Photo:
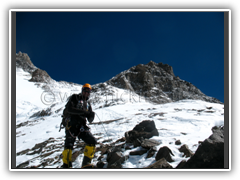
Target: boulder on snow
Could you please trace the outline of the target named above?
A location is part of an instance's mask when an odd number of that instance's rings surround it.
[[[122,153],[118,151],[119,152],[115,152],[109,153],[107,157],[108,167],[110,167],[110,165],[114,163],[123,157],[124,157]]]
[[[173,168],[166,160],[165,158],[161,158],[161,159],[157,161],[151,165],[150,165],[147,167],[145,168],[150,168],[165,169],[169,169]]]
[[[156,157],[155,158],[156,162],[157,161],[163,158],[164,158],[169,162],[173,162],[171,155],[173,155],[174,157],[174,155],[171,150],[172,149],[170,149],[166,146],[162,147],[161,147],[157,153]]]
[[[201,143],[193,156],[186,162],[182,168],[224,168],[224,126],[222,127],[216,127],[216,126],[212,128],[213,134],[208,138]]]
[[[151,139],[144,139],[141,143],[141,145],[143,148],[150,149],[155,146],[157,146],[161,144],[161,142]]]
[[[187,157],[191,157],[195,154],[188,148],[189,147],[185,144],[183,145],[179,148],[179,151],[184,153],[183,158],[184,156]]]
[[[109,163],[107,168],[122,168],[122,163],[130,157],[128,156],[124,156],[122,157],[115,162],[111,164],[110,165]]]
[[[145,149],[141,148],[143,149],[132,151],[131,150],[130,155],[142,155],[148,152],[148,149]]]
[[[181,141],[180,140],[176,140],[178,141],[175,141],[175,145],[181,145]]]
[[[152,149],[151,147],[146,157],[147,158],[149,158],[154,157],[152,156],[156,153],[157,149],[156,147],[152,147]]]
[[[142,142],[144,139],[148,139],[154,136],[159,136],[159,134],[156,128],[154,121],[150,120],[144,120],[133,128],[134,129],[125,133],[126,142],[129,143],[133,143],[134,147],[140,146]]]
[[[107,168],[120,168],[123,166],[121,165],[127,158],[128,160],[128,156],[124,156],[122,152],[121,153],[121,148],[123,147],[119,146],[114,146],[114,148],[110,148],[108,151],[107,157],[107,161],[108,163]]]

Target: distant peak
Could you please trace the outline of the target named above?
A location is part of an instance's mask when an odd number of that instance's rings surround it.
[[[37,69],[37,67],[35,67],[27,53],[22,53],[20,50],[19,53],[16,54],[16,67],[20,68],[27,72],[31,73]]]
[[[150,62],[146,65],[153,66],[158,64],[153,61],[151,59]]]

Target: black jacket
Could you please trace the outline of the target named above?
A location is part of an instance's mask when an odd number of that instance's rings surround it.
[[[88,118],[90,114],[91,111],[92,113],[92,108],[90,103],[86,101],[88,100],[88,98],[85,100],[83,99],[82,94],[73,94],[70,98],[66,106],[68,113],[71,117],[71,119],[81,122],[81,124],[84,123],[86,123],[86,118]]]

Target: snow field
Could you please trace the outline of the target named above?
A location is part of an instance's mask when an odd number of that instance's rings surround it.
[[[99,103],[92,104],[93,110],[96,114],[94,123],[103,122],[102,124],[89,124],[92,134],[100,134],[95,136],[99,142],[111,139],[111,143],[123,137],[125,132],[133,129],[136,125],[144,120],[153,120],[160,135],[151,138],[162,143],[157,148],[157,150],[164,146],[168,146],[172,151],[175,156],[171,156],[174,162],[170,163],[174,168],[183,160],[188,160],[189,158],[182,157],[183,154],[177,150],[185,143],[191,151],[195,152],[198,147],[198,142],[207,139],[212,133],[211,128],[216,125],[224,125],[224,105],[196,100],[186,100],[159,105],[157,105],[147,102],[142,98],[135,102],[132,97],[138,98],[137,94],[130,94],[128,91],[109,86],[109,91],[116,93],[112,96],[106,96],[100,92],[93,93],[91,98],[99,97]],[[80,92],[82,86],[77,86],[73,85],[70,87],[65,86],[64,83],[56,82],[52,85],[54,89],[55,99],[54,104],[48,105],[44,105],[40,98],[44,90],[38,87],[33,83],[28,81],[31,77],[30,74],[25,72],[17,68],[16,85],[17,90],[16,113],[16,125],[20,125],[20,123],[28,123],[16,129],[16,153],[20,152],[24,150],[33,148],[36,144],[47,140],[52,137],[55,139],[61,137],[63,142],[65,134],[64,129],[59,132],[59,126],[62,120],[61,115],[66,103],[66,100],[69,95]],[[140,155],[130,155],[128,160],[123,164],[123,168],[142,168],[154,163],[156,154],[153,157],[146,159],[146,154]],[[51,107],[52,114],[49,116],[29,118],[32,114]],[[21,155],[16,157],[16,163],[17,165],[38,156],[39,155]],[[73,164],[73,168],[80,168],[83,156],[81,153]],[[39,159],[34,159],[29,165],[35,165],[39,164]],[[125,151],[123,155],[129,155],[129,152],[139,149],[140,147]],[[48,157],[56,158],[62,152],[56,152]],[[180,140],[182,145],[175,145],[175,140]],[[60,164],[56,164],[47,168],[56,168]],[[97,163],[97,159],[93,159],[93,163]],[[109,103],[113,103],[109,106],[104,106]],[[111,120],[116,120],[108,123],[104,123]],[[163,113],[161,114],[153,115],[153,113]],[[98,158],[100,152],[96,152]],[[106,160],[106,155],[102,158]],[[75,143],[79,143],[77,139]]]

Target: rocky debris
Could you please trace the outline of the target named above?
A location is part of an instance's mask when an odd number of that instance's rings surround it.
[[[180,140],[176,140],[178,141],[175,141],[175,145],[181,145],[181,141]]]
[[[121,147],[116,147],[115,145],[115,148],[110,149],[108,154],[107,155],[107,161],[108,163],[107,168],[122,168],[122,163],[129,158],[128,156],[124,156],[122,152],[121,151]]]
[[[61,152],[63,145],[64,144],[62,140],[58,140],[53,138],[49,138],[49,139],[41,143],[36,144],[33,148],[24,150],[16,154],[17,156],[24,155],[38,155],[33,158],[26,161],[18,165],[16,168],[36,168],[40,167],[43,168],[46,166],[55,164],[60,162],[62,160],[58,157],[60,157],[60,153],[59,155],[54,157],[49,157],[53,154],[60,151]],[[29,166],[31,161],[32,162],[35,161],[39,163],[38,165],[34,166],[35,167]]]
[[[140,150],[131,151],[129,154],[132,155],[142,155],[148,152],[148,149],[141,148]]]
[[[31,118],[35,117],[39,117],[50,116],[52,114],[51,109],[52,108],[49,108],[42,110],[35,113],[31,116],[29,117]]]
[[[208,138],[201,143],[195,153],[182,167],[183,168],[224,168],[224,126],[222,127],[218,127],[216,126],[212,128],[212,130],[213,134]]]
[[[97,168],[103,168],[105,165],[106,164],[102,161],[98,161],[97,165],[96,163]]]
[[[124,157],[122,153],[123,152],[118,151],[116,152],[110,152],[107,157],[108,167],[110,167],[110,165],[114,163],[120,159],[120,158]]]
[[[122,168],[122,162],[123,164],[125,160],[126,161],[129,157],[130,156],[124,156],[122,157],[112,164],[108,165],[107,168]]]
[[[151,147],[146,157],[146,158],[150,158],[154,156],[154,154],[157,152],[157,148],[155,147]]]
[[[154,136],[158,136],[159,134],[157,129],[156,128],[154,121],[148,120],[144,120],[133,128],[134,129],[125,133],[126,142],[129,143],[133,143],[135,147],[140,146],[142,141],[145,139],[148,139]]]
[[[203,111],[206,113],[215,113],[215,111]]]
[[[183,156],[184,158],[184,156],[187,157],[192,157],[194,154],[188,147],[185,143],[184,145],[182,145],[179,149],[180,152],[184,153]]]
[[[174,75],[172,67],[167,64],[160,63],[156,63],[151,61],[147,64],[140,64],[120,73],[106,82],[106,84],[114,86],[120,88],[129,90],[141,96],[145,97],[146,100],[159,104],[173,102],[185,99],[191,99],[207,101],[208,102],[219,103],[223,104],[217,99],[212,97],[207,96],[201,92],[198,88],[189,82],[182,80],[178,77]]]
[[[162,169],[172,169],[173,167],[167,162],[165,158],[161,158],[161,159],[152,164],[145,168],[149,168]]]
[[[38,119],[26,121],[22,123],[16,125],[16,129],[21,128],[19,127],[29,126],[33,126],[37,124],[37,123],[46,120],[44,118],[40,118]],[[23,135],[22,133],[21,135]]]
[[[173,162],[171,155],[173,155],[174,157],[174,155],[171,150],[172,149],[170,149],[166,146],[162,147],[158,150],[156,157],[155,158],[156,162],[157,161],[163,158],[164,158],[169,162]]]
[[[144,139],[141,143],[141,147],[142,147],[146,149],[150,149],[161,144],[162,143],[156,140],[150,139]]]
[[[164,114],[168,114],[166,112],[162,112],[160,113],[153,113],[149,114],[148,118],[149,117],[150,118],[154,117],[158,115],[158,116],[162,116],[163,118]]]

